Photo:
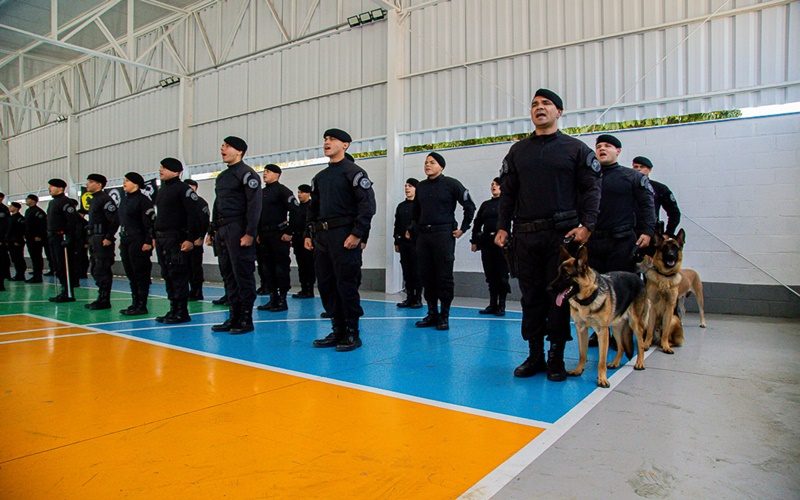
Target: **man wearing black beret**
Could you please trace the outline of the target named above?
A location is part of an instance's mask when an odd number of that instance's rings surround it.
[[[564,365],[564,351],[567,340],[571,340],[569,304],[548,293],[547,286],[555,279],[560,261],[559,253],[563,240],[570,237],[578,245],[586,242],[597,221],[601,191],[601,167],[592,149],[582,142],[559,131],[558,120],[563,114],[563,101],[554,91],[539,88],[532,101],[530,115],[535,130],[530,136],[513,144],[502,163],[501,174],[502,185],[495,244],[502,247],[509,243],[509,232],[513,231],[513,248],[509,250],[517,264],[517,275],[522,294],[523,315],[521,333],[529,348],[529,357],[513,371],[515,377],[529,377],[546,370],[548,380],[558,382],[566,380],[567,375]],[[546,336],[551,343],[546,362],[544,356],[544,342]]]
[[[99,290],[97,300],[85,305],[87,309],[94,310],[111,309],[110,296],[113,279],[112,268],[115,255],[114,244],[119,222],[116,204],[104,190],[107,180],[102,174],[89,174],[87,178],[86,188],[92,195],[89,211],[88,228],[92,275]]]
[[[73,201],[64,194],[67,185],[64,180],[56,178],[48,181],[50,194],[52,198],[47,207],[47,223],[48,243],[55,274],[62,286],[61,292],[48,300],[58,303],[75,301],[73,290],[75,286],[77,265],[75,248],[78,219]]]
[[[661,209],[663,207],[667,215],[666,234],[675,235],[676,231],[681,219],[681,213],[674,195],[670,188],[664,184],[656,181],[650,180],[654,192],[656,221],[661,221]],[[642,156],[637,156],[632,161],[633,168],[648,177],[653,169],[653,164],[651,160]]]
[[[10,214],[9,223],[10,226],[7,235],[7,242],[9,255],[15,269],[15,273],[11,280],[14,281],[24,281],[27,264],[24,258],[25,238],[25,228],[24,217],[20,212],[21,204],[17,202],[12,202],[9,207]]]
[[[5,291],[4,279],[5,280],[10,278],[10,261],[8,247],[8,243],[6,239],[11,223],[10,218],[10,213],[9,208],[4,204],[5,194],[0,192],[0,291]]]
[[[26,199],[27,209],[24,216],[26,229],[26,246],[30,257],[32,266],[32,276],[25,283],[41,283],[42,281],[44,263],[42,253],[47,241],[47,228],[46,213],[38,205],[39,197],[34,194],[29,194]],[[47,252],[49,255],[49,248]]]
[[[225,137],[220,149],[221,158],[227,167],[216,179],[212,220],[218,251],[219,266],[229,304],[229,317],[224,323],[212,326],[213,331],[240,334],[253,331],[252,310],[256,298],[255,273],[256,250],[255,244],[262,203],[262,189],[258,174],[242,160],[248,146],[243,139],[233,136]]]
[[[155,202],[156,210],[156,219],[154,225],[157,255],[162,277],[166,281],[167,294],[170,301],[170,310],[164,315],[156,318],[157,322],[172,324],[185,323],[191,321],[188,309],[190,254],[194,248],[194,242],[200,237],[202,222],[202,212],[198,197],[190,187],[181,181],[180,176],[183,169],[182,163],[174,158],[165,158],[160,161],[159,175],[162,183],[157,193]]]
[[[136,172],[129,172],[124,176],[123,187],[125,194],[121,201],[119,212],[121,231],[120,253],[125,273],[128,277],[132,296],[132,304],[119,312],[124,315],[142,315],[148,313],[147,305],[152,269],[151,257],[153,249],[155,212],[154,204],[142,191],[145,185],[144,178]]]
[[[422,289],[418,258],[416,247],[416,232],[411,230],[415,203],[416,191],[419,181],[413,177],[405,180],[404,189],[405,200],[398,204],[395,212],[393,236],[394,240],[394,249],[400,256],[400,261],[406,295],[406,299],[396,304],[398,308],[405,308],[418,309],[422,307]]]
[[[304,237],[307,220],[308,206],[309,208],[311,197],[311,186],[307,184],[301,184],[297,190],[297,197],[299,204],[296,211],[297,224],[292,224],[293,232],[292,245],[298,269],[298,274],[301,288],[299,292],[292,294],[293,298],[303,299],[314,297],[315,272],[314,268],[313,251],[305,248],[304,243]]]
[[[330,161],[329,165],[312,179],[312,198],[308,213],[308,232],[305,242],[306,248],[315,252],[315,266],[319,289],[325,311],[332,317],[332,332],[324,338],[315,340],[313,345],[320,348],[333,347],[338,351],[351,351],[362,346],[359,329],[359,318],[363,313],[358,289],[360,285],[363,244],[369,236],[371,220],[377,210],[372,183],[365,170],[346,158],[345,153],[352,139],[347,132],[336,128],[325,131],[323,135],[323,152]]]

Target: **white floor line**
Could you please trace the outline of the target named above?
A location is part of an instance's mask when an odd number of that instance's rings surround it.
[[[109,325],[121,323],[128,323],[136,321],[142,321],[153,320],[156,316],[147,316],[144,315],[140,316],[135,316],[129,317],[130,319],[119,320],[90,323],[82,326],[88,326],[95,327],[99,325]],[[221,309],[217,310],[197,312],[190,313],[190,316],[194,316],[201,315],[219,313],[226,313],[229,311],[226,309]]]
[[[396,392],[334,379],[286,369],[265,364],[252,362],[230,357],[183,347],[148,339],[141,338],[123,333],[103,330],[75,324],[60,320],[54,320],[30,313],[23,313],[29,316],[52,321],[57,321],[77,327],[89,329],[95,332],[175,350],[212,358],[252,367],[289,375],[308,380],[312,380],[386,396],[459,412],[488,418],[546,429],[552,425],[550,423],[508,415],[452,404]]]
[[[52,301],[46,300],[26,300],[24,301],[8,301],[3,303],[8,304],[24,304],[45,303],[49,303]],[[87,299],[76,299],[75,302],[93,302],[97,299],[89,298]],[[129,299],[125,298],[111,298],[110,301],[129,301]]]
[[[70,325],[64,325],[66,326],[44,327],[38,328],[25,330],[21,330],[9,332],[4,332],[0,333],[0,336],[7,335],[11,335],[16,334],[33,332],[47,330],[51,330],[71,328],[76,328]]]
[[[69,337],[83,336],[92,335],[97,335],[102,332],[89,331],[91,332],[78,333],[74,334],[69,334],[57,336],[52,336],[32,338],[15,340],[5,341],[0,341],[0,345],[4,344],[8,344],[26,342],[44,340],[50,340],[61,339]]]
[[[470,499],[482,499],[492,497],[508,484],[560,438],[582,418],[612,392],[633,370],[635,358],[619,368],[609,379],[612,388],[597,388],[532,441],[462,494],[459,498]],[[645,354],[645,359],[656,350],[651,348]]]

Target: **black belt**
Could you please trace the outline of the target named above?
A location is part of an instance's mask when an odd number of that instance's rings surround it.
[[[540,219],[527,222],[515,222],[513,226],[513,231],[516,233],[529,233],[547,230],[555,228],[555,223],[553,219]]]
[[[324,231],[345,226],[349,225],[354,223],[354,218],[350,217],[337,217],[322,221],[314,222],[313,225],[313,231]]]
[[[448,231],[454,231],[453,223],[448,224],[421,225],[417,225],[416,227],[420,232],[425,233],[430,233]]]
[[[155,236],[158,238],[181,237],[185,235],[184,231],[178,230],[168,230],[164,231],[155,231]]]
[[[280,231],[288,228],[288,222],[283,222],[276,225],[265,225],[261,226],[258,230],[260,233],[269,232]]]
[[[245,216],[241,216],[239,217],[235,217],[219,218],[213,221],[214,227],[219,228],[228,224],[235,222],[245,223]]]
[[[626,225],[608,229],[603,229],[599,230],[597,229],[591,233],[591,237],[596,240],[597,239],[603,239],[611,237],[617,238],[627,236],[630,234],[628,233],[634,229],[631,225]]]

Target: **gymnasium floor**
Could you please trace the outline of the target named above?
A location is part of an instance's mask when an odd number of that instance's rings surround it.
[[[362,332],[364,347],[349,354],[311,347],[311,341],[329,331],[319,300],[291,300],[288,313],[256,312],[256,333],[236,336],[211,332],[210,325],[223,321],[227,309],[206,302],[190,303],[191,324],[162,326],[151,319],[168,309],[162,285],[153,285],[149,318],[130,321],[115,312],[130,303],[126,282],[116,280],[112,311],[88,311],[81,306],[96,297],[96,289],[76,288],[77,304],[51,304],[46,298],[56,293],[56,286],[9,283],[0,303],[0,424],[3,436],[0,451],[0,490],[3,498],[93,498],[130,497],[165,498],[356,497],[451,498],[461,495],[477,498],[490,496],[539,497],[535,489],[513,489],[526,482],[541,484],[531,463],[550,448],[606,397],[650,371],[633,373],[629,365],[615,371],[611,390],[595,388],[596,348],[583,376],[556,385],[539,376],[527,380],[513,379],[511,371],[525,356],[525,346],[519,337],[520,314],[512,311],[504,318],[480,317],[474,307],[453,308],[449,333],[412,327],[422,311],[397,310],[393,301],[365,300]],[[686,347],[673,357],[651,351],[647,358],[663,364],[681,356]],[[541,497],[564,496],[580,485],[578,480]],[[568,344],[568,368],[577,361],[575,342]],[[206,287],[206,301],[221,295],[221,289]],[[625,487],[608,493],[639,491],[623,483]],[[688,342],[700,329],[687,328]]]

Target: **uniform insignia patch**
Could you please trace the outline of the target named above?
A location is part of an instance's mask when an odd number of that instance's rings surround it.
[[[199,198],[197,194],[193,191],[192,190],[189,194],[188,192],[189,197],[194,201],[198,201]]]
[[[469,190],[465,189],[463,196],[463,200],[466,201],[467,201],[470,199]]]
[[[508,174],[509,170],[508,162],[505,158],[502,162],[502,164],[500,170],[500,175]]]
[[[670,193],[670,199],[672,202],[676,202],[676,198],[675,198],[674,194]]]
[[[116,204],[112,201],[109,202],[108,201],[104,207],[105,210],[112,213],[116,211],[118,209],[117,208]]]
[[[372,185],[372,183],[368,177],[364,176],[358,182],[359,186],[363,189],[370,189]]]
[[[70,205],[70,206],[65,207],[65,211],[70,214],[75,212],[75,208]]]
[[[587,166],[589,166],[594,172],[599,173],[601,170],[601,166],[593,152],[592,154],[587,157]]]
[[[643,187],[649,191],[650,193],[654,193],[654,191],[650,182],[649,181],[648,177],[647,177],[643,175],[640,181],[642,187]]]
[[[258,186],[258,180],[256,179],[250,179],[247,184],[249,188],[254,189],[256,189]]]
[[[292,204],[296,206],[299,206],[299,202],[293,195],[289,197],[288,202],[290,204]]]

